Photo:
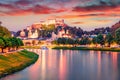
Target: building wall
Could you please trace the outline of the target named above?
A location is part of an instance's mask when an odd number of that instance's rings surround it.
[[[33,46],[31,45],[37,45],[39,41],[40,40],[22,40],[24,45],[27,46],[28,45]],[[33,43],[34,43],[35,44],[33,44]]]

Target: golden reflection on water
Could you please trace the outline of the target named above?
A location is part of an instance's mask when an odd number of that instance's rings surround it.
[[[97,54],[98,54],[98,72],[97,75],[99,79],[101,76],[101,52],[99,50]]]
[[[90,78],[91,80],[94,79],[95,75],[96,75],[96,79],[100,80],[102,75],[104,79],[110,79],[106,77],[110,72],[113,80],[114,79],[117,77],[118,66],[117,63],[118,65],[117,59],[118,53],[116,52],[106,52],[106,54],[102,54],[104,53],[100,51],[89,51],[89,54],[85,53],[87,54],[83,53],[84,54],[79,53],[79,51],[65,50],[55,51],[49,50],[49,52],[45,50],[41,50],[41,54],[39,64],[41,64],[41,73],[39,74],[42,75],[42,78],[40,79],[45,80],[46,78],[46,73],[47,75],[46,70],[47,70],[51,71],[51,73],[51,74],[55,74],[53,73],[55,72],[50,70],[55,69],[56,69],[57,66],[58,70],[58,74],[59,80],[66,80],[68,76],[67,76],[69,72],[69,67],[72,67],[70,68],[74,67],[72,63],[72,62],[73,60],[73,56],[77,54],[80,58],[82,58],[82,63],[81,62],[82,67],[86,66],[85,67],[89,65],[89,71],[95,71],[94,67],[97,66],[96,68],[97,68],[96,70],[97,74],[91,74],[90,73]],[[39,70],[36,68],[39,68],[40,66],[35,66],[37,67],[32,67],[31,71],[29,72],[33,72],[29,75],[34,75],[34,71],[37,72],[34,70]],[[113,71],[109,71],[110,67],[112,70]],[[68,66],[68,61],[71,64],[69,65]],[[103,70],[104,72],[105,75],[103,75]],[[35,52],[40,52],[36,50]],[[57,55],[58,53],[59,55],[59,56]],[[80,55],[82,55],[82,57],[81,57]],[[50,73],[49,75],[51,76]],[[72,66],[70,65],[72,64]],[[104,69],[103,67],[104,65]],[[32,80],[32,78],[30,79]]]
[[[118,59],[118,55],[120,55],[118,52],[111,52],[93,51],[84,51],[60,50],[54,50],[50,49],[48,50],[32,49],[28,49],[31,51],[35,52],[39,54],[39,58],[36,63],[27,69],[25,69],[26,71],[23,70],[23,73],[22,71],[19,73],[15,75],[7,76],[7,78],[2,79],[5,80],[11,80],[15,79],[16,80],[20,80],[21,76],[23,78],[22,80],[74,80],[81,80],[79,79],[86,80],[119,80],[118,78],[120,77],[119,74],[120,73],[118,65],[120,63]],[[17,79],[18,78],[20,79]]]
[[[46,70],[46,50],[42,50],[41,53],[42,53],[40,58],[41,60],[41,70],[42,80],[46,79],[45,78]]]
[[[66,57],[64,53],[63,54],[63,50],[60,50],[60,54],[59,67],[59,79],[61,80],[65,80],[66,77],[67,67]]]
[[[101,75],[104,79],[108,79],[108,75],[111,74],[113,74],[111,76],[113,77],[110,79],[109,77],[109,80],[112,80],[116,79],[117,80],[118,72],[118,54],[120,53],[116,52],[107,52],[105,53],[104,51],[104,53],[100,51],[90,51],[90,54],[88,56],[90,57],[87,57],[87,60],[90,61],[86,64],[91,64],[89,66],[89,70],[90,68],[92,72],[94,69],[95,63],[97,67],[96,71],[97,73],[97,80],[101,80]],[[93,80],[93,77],[95,77],[95,75],[92,75],[92,73],[90,79]],[[103,75],[103,71],[104,73],[106,75]]]
[[[117,62],[118,54],[117,52],[112,52],[111,54],[112,56],[112,60],[113,66],[116,70],[117,68],[117,64],[116,66]]]

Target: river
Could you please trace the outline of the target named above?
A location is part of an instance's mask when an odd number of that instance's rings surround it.
[[[120,53],[116,52],[96,51],[87,51],[69,50],[51,50],[53,49],[46,50],[34,49],[30,49],[28,50],[33,51],[39,54],[39,58],[36,63],[28,67],[21,71],[15,73],[11,75],[9,75],[1,79],[2,80],[120,80]]]

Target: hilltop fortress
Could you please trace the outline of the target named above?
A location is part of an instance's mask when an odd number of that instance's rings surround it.
[[[34,28],[37,29],[41,29],[43,25],[47,25],[46,26],[53,24],[55,25],[55,27],[59,26],[63,26],[64,27],[65,26],[64,19],[51,19],[44,21],[40,21],[39,23],[35,23],[33,24],[29,27],[30,29]]]
[[[64,19],[50,19],[45,21],[41,21],[38,23],[34,23],[30,26],[27,26],[27,28],[23,30],[20,31],[20,33],[19,38],[24,39],[35,39],[40,37],[39,34],[38,30],[41,31],[43,30],[43,26],[48,27],[50,26],[48,25],[54,25],[55,29],[58,25],[59,26],[65,27],[66,25],[64,21]]]

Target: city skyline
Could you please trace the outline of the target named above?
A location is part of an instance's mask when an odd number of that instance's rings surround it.
[[[65,23],[69,25],[70,26],[75,26],[80,27],[84,30],[93,30],[94,28],[103,27],[110,27],[114,24],[120,20],[120,0],[58,0],[60,1],[56,0],[3,0],[5,1],[0,1],[0,21],[2,21],[2,25],[8,28],[9,30],[16,31],[20,30],[34,23],[40,22],[41,20],[56,19],[56,18],[65,19]]]

